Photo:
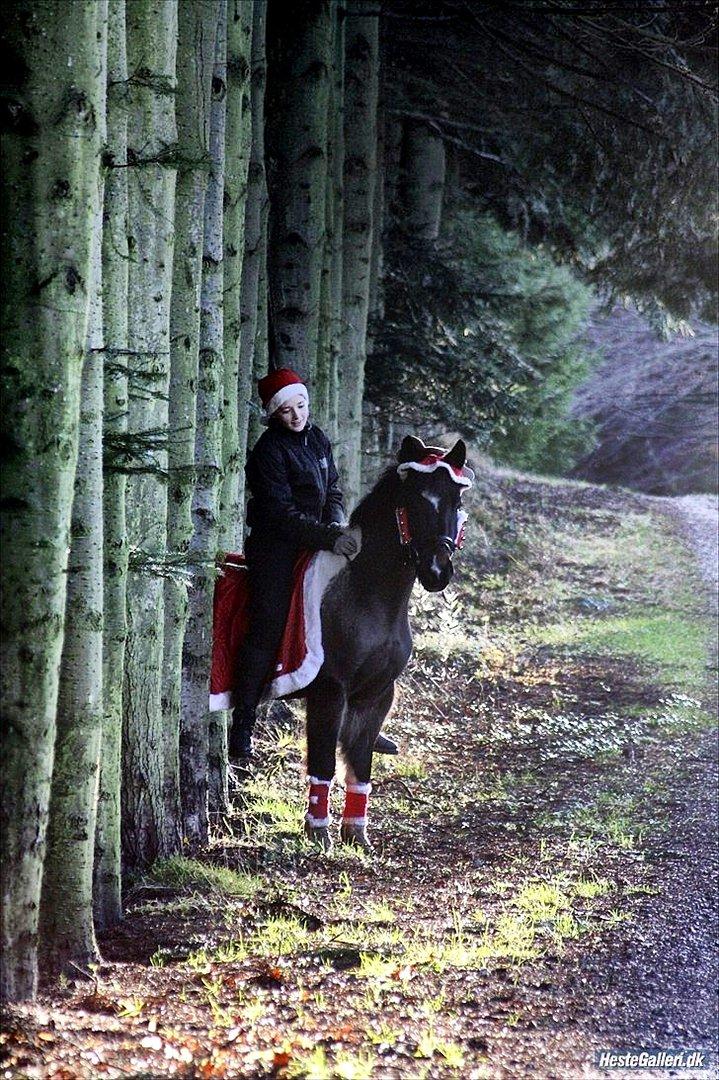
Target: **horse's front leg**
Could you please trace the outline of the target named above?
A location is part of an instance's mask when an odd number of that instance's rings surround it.
[[[337,682],[324,678],[318,678],[307,691],[307,769],[309,784],[309,799],[305,822],[305,834],[325,850],[331,849],[329,799],[330,791],[336,768],[336,750],[339,731],[345,714],[346,698],[343,687]]]
[[[373,849],[367,835],[369,795],[371,791],[371,777],[373,746],[394,699],[394,682],[374,694],[364,692],[361,697],[350,698],[345,719],[340,735],[340,742],[346,765],[346,793],[340,837],[343,843],[353,844],[369,851]]]

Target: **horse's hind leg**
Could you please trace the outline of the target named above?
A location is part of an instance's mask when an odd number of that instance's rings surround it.
[[[346,700],[344,691],[340,684],[326,679],[318,679],[309,687],[307,696],[307,769],[310,788],[308,809],[305,821],[305,834],[327,851],[331,846],[330,834],[329,793],[336,768],[336,751],[338,735],[345,712]]]
[[[372,847],[367,836],[367,807],[371,784],[372,753],[375,741],[394,699],[394,682],[378,693],[350,699],[345,720],[340,732],[340,743],[346,766],[346,797],[340,836],[343,842],[357,845],[368,850]]]

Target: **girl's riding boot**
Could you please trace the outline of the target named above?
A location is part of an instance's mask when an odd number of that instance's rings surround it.
[[[228,756],[231,762],[248,762],[252,756],[252,734],[255,718],[255,710],[238,707],[232,711],[232,723],[229,734],[228,747]]]

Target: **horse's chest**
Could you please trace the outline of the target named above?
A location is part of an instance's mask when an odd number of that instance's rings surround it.
[[[388,612],[384,606],[364,599],[364,603],[351,602],[341,582],[331,590],[323,603],[322,616],[325,663],[337,668],[338,673],[347,678],[370,663],[383,669],[384,674],[394,678],[404,669],[411,653],[411,635],[406,615]]]

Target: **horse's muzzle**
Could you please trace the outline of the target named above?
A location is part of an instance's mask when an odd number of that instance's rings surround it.
[[[427,591],[432,592],[442,591],[448,585],[453,573],[452,555],[455,549],[454,543],[447,537],[441,537],[437,542],[434,551],[427,557],[418,559],[417,575],[421,584]]]

